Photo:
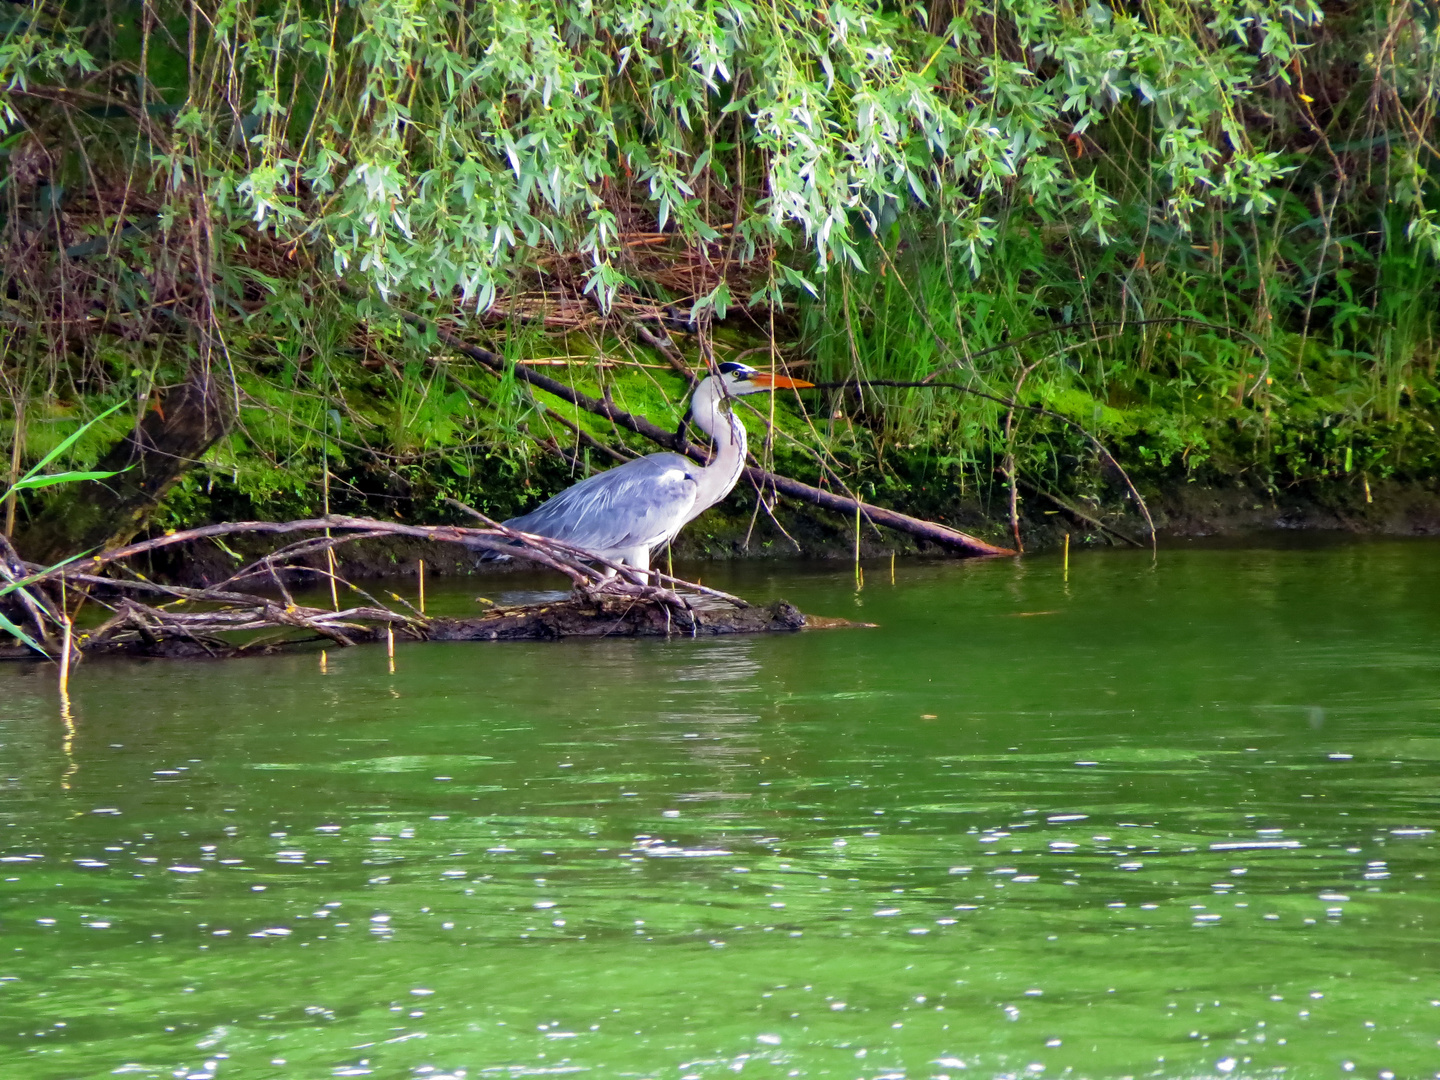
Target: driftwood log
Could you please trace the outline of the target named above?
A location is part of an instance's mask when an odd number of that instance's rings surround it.
[[[700,637],[777,632],[854,625],[843,620],[808,617],[783,599],[762,607],[716,608],[685,618],[656,601],[625,598],[576,596],[545,604],[497,608],[472,618],[437,617],[393,622],[398,639],[452,642],[555,641],[567,638]],[[239,612],[233,621],[241,626],[212,623],[211,633],[167,619],[151,625],[144,617],[134,620],[131,633],[76,636],[76,649],[87,655],[125,655],[175,659],[223,658],[271,654],[318,642],[348,645],[382,642],[388,637],[384,626],[358,623],[359,618],[381,620],[374,616],[345,610],[335,617],[346,622],[343,643],[335,633],[259,638],[239,645],[216,638],[213,630],[298,628],[313,630],[312,620],[330,613],[310,608],[287,616],[273,609],[247,618]],[[319,623],[334,632],[338,622]],[[10,650],[15,659],[30,651]]]
[[[811,620],[783,599],[764,607],[737,608],[719,605],[703,609],[693,608],[681,619],[661,604],[600,596],[592,598],[575,598],[559,603],[495,609],[479,618],[435,619],[430,626],[430,639],[443,641],[552,640],[568,637],[707,636],[799,630],[811,625],[835,625],[831,620]]]

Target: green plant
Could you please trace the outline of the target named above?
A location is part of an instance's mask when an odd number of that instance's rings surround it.
[[[119,474],[114,471],[97,471],[71,470],[47,474],[42,471],[57,460],[91,428],[122,407],[117,405],[82,425],[51,450],[5,491],[0,501],[12,499],[22,491],[36,490],[79,481],[105,479]],[[34,607],[43,607],[26,587],[34,581],[56,567],[51,567],[31,575],[18,576],[0,562],[0,570],[4,570],[4,580],[0,582],[0,602],[8,595],[18,595]],[[43,655],[48,655],[42,645],[0,611],[0,630],[10,633],[25,644]],[[57,565],[63,565],[81,556],[78,554]]]
[[[552,357],[586,387],[635,394],[655,417],[673,415],[684,388],[663,373],[605,367],[655,357],[633,347],[636,322],[712,329],[722,352],[766,345],[832,379],[915,381],[949,366],[967,387],[1049,408],[1105,440],[1155,484],[1242,474],[1274,487],[1366,471],[1421,476],[1433,459],[1436,140],[1440,30],[1424,9],[1367,1],[1322,9],[1310,0],[1161,0],[1143,5],[1016,0],[695,5],[687,0],[515,0],[483,5],[162,0],[137,9],[71,0],[19,8],[0,34],[1,276],[0,372],[16,397],[43,405],[134,398],[138,416],[199,368],[232,380],[238,425],[172,498],[167,524],[232,507],[277,514],[315,501],[322,478],[345,472],[332,498],[432,514],[444,490],[509,506],[564,474],[532,440],[582,441],[520,387],[458,363],[441,368],[436,341],[400,327],[386,303],[457,322],[510,357]],[[956,392],[871,387],[783,430],[774,450],[800,469],[912,498],[944,488],[987,493],[1000,462],[1045,485],[1099,491],[1104,464],[1066,424]],[[586,434],[616,436],[584,418],[566,417]]]

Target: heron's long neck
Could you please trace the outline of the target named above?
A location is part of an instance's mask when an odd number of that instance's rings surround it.
[[[712,380],[706,379],[697,389],[691,409],[693,423],[715,441],[715,451],[708,465],[699,470],[697,496],[692,518],[708,507],[723,500],[734,487],[744,468],[747,446],[746,431],[725,400],[724,391]]]

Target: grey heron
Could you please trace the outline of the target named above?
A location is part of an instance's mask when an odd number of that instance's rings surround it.
[[[709,465],[702,465],[678,453],[655,453],[591,476],[558,494],[531,512],[503,523],[517,531],[561,541],[646,574],[649,570],[651,551],[673,540],[683,526],[729,495],[744,469],[747,446],[746,430],[732,409],[732,398],[782,388],[806,388],[812,383],[759,371],[742,363],[726,362],[698,384],[691,399],[690,421],[716,443]]]

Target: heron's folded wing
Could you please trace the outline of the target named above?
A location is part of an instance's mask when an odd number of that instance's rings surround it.
[[[696,482],[692,474],[699,466],[677,454],[653,454],[595,475],[558,494],[531,513],[506,521],[511,528],[556,539],[587,550],[599,552],[657,544],[673,534],[683,524],[696,496]]]

